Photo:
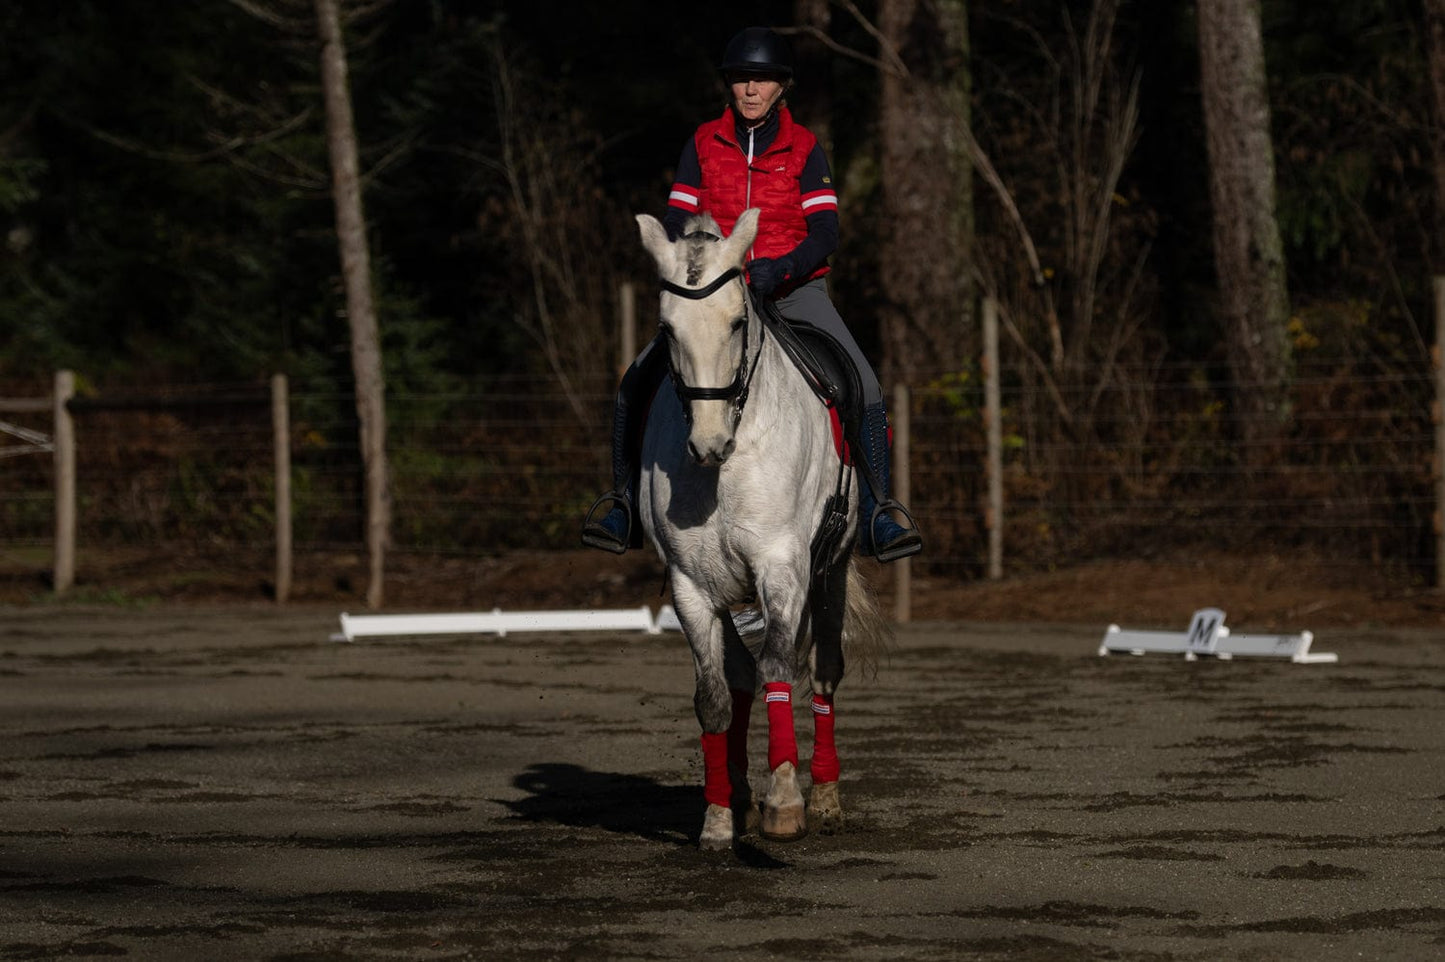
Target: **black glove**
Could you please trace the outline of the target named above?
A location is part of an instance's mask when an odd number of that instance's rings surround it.
[[[789,255],[777,258],[760,258],[750,261],[746,266],[748,272],[750,287],[760,296],[770,296],[778,287],[793,278],[794,266]]]

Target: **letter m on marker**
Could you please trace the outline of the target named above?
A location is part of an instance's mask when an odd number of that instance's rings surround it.
[[[1213,653],[1224,622],[1225,614],[1222,610],[1215,608],[1208,608],[1195,611],[1188,631],[1185,651],[1196,654],[1209,654]]]

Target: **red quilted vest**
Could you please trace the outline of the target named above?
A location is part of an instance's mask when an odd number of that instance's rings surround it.
[[[779,108],[779,129],[771,145],[748,165],[746,143],[739,144],[733,112],[727,108],[719,119],[701,125],[695,133],[695,145],[702,172],[698,208],[711,214],[725,233],[730,233],[740,213],[752,206],[760,209],[759,231],[750,256],[755,257],[778,257],[790,252],[808,235],[800,186],[800,177],[817,140],[809,130],[794,122],[787,107]],[[820,276],[828,271],[826,264],[809,276]]]

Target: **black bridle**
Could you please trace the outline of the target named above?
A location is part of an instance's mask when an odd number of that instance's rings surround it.
[[[744,325],[742,354],[732,383],[723,387],[696,387],[686,384],[676,367],[671,350],[668,351],[668,364],[676,395],[684,402],[699,400],[715,400],[732,401],[736,413],[740,415],[748,397],[753,376],[762,353],[761,342],[766,334],[766,326],[760,325],[759,348],[749,364],[749,333],[753,310],[748,291],[744,283],[744,301],[748,322]],[[720,290],[730,281],[741,278],[742,270],[733,266],[703,287],[687,288],[664,279],[660,283],[665,291],[692,300],[703,300]],[[690,403],[684,403],[684,412],[691,422]]]

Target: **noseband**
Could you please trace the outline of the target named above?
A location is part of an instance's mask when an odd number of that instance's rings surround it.
[[[747,289],[744,284],[744,297],[745,309],[748,313],[748,323],[744,326],[742,355],[734,379],[726,387],[694,387],[686,384],[677,369],[670,349],[668,353],[669,370],[676,394],[684,402],[699,400],[717,400],[732,401],[736,412],[740,415],[748,397],[752,378],[762,353],[760,345],[749,366],[748,343],[753,309]],[[665,279],[661,281],[662,288],[667,292],[692,300],[703,300],[717,292],[732,279],[741,279],[742,269],[735,267],[724,272],[706,285],[698,288],[683,287]],[[684,403],[684,413],[690,423],[691,419],[690,403]],[[760,343],[767,329],[760,325]]]

